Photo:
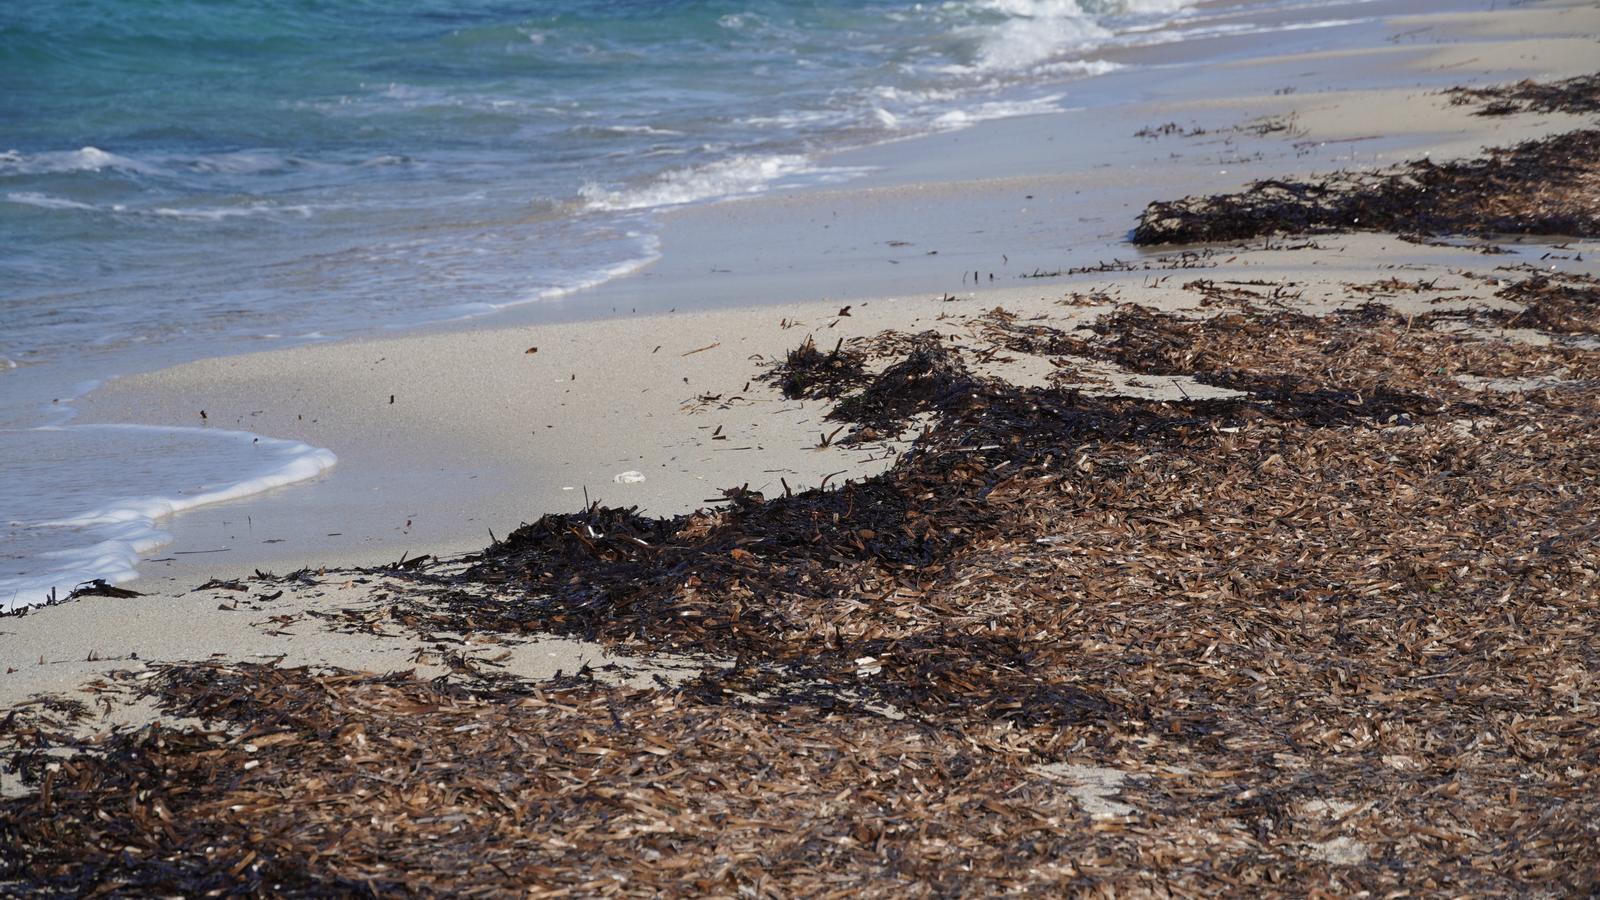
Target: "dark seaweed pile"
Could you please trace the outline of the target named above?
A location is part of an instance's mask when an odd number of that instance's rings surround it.
[[[1473,105],[1479,107],[1473,114],[1481,116],[1498,116],[1521,112],[1562,112],[1576,114],[1600,113],[1600,73],[1549,83],[1526,80],[1514,84],[1487,88],[1454,88],[1444,93],[1451,98],[1452,105]]]
[[[1600,279],[1572,275],[1554,276],[1537,273],[1518,282],[1501,292],[1502,297],[1519,305],[1520,309],[1494,311],[1488,315],[1494,323],[1504,327],[1528,328],[1550,333],[1568,335],[1592,335],[1600,333]]]
[[[763,380],[775,384],[786,398],[834,398],[865,381],[865,356],[860,351],[844,348],[842,339],[831,351],[824,353],[817,348],[812,337],[808,336],[801,345],[787,352],[784,360],[763,375]]]
[[[1245,240],[1271,234],[1374,230],[1414,235],[1562,235],[1572,237],[1600,237],[1600,131],[1583,130],[1494,150],[1475,160],[1441,163],[1422,160],[1377,173],[1342,172],[1314,180],[1270,180],[1255,182],[1239,193],[1154,202],[1146,208],[1132,234],[1133,243],[1146,245]]]

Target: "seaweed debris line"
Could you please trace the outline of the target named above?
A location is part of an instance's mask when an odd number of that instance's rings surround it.
[[[1071,294],[1042,319],[997,309],[946,319],[937,331],[892,330],[819,349],[809,340],[765,373],[773,390],[828,402],[849,443],[915,436],[887,472],[840,484],[771,495],[734,487],[720,507],[666,519],[598,505],[541,518],[453,567],[431,561],[385,570],[411,587],[384,599],[386,620],[442,647],[555,632],[638,653],[691,650],[721,660],[678,684],[622,688],[580,673],[530,682],[469,661],[437,679],[220,661],[164,664],[127,679],[185,724],[80,737],[81,708],[36,704],[5,719],[7,762],[32,790],[0,802],[0,873],[10,891],[308,895],[351,892],[526,894],[954,895],[1010,892],[1136,894],[1586,894],[1600,888],[1600,665],[1600,465],[1592,448],[1600,421],[1600,286],[1589,273],[1514,266],[1457,275],[1460,297],[1435,305],[1438,278],[1337,284],[1335,309],[1291,308],[1284,285],[1216,265],[1212,276],[1171,289],[1194,302],[1182,312],[1111,300],[1083,313]],[[1223,388],[1222,396],[1138,398],[1094,391],[1079,373],[1093,366]],[[1600,205],[1588,175],[1562,188],[1560,222],[1593,223]],[[993,374],[1003,358],[1032,360],[1053,375],[1022,385]],[[1234,247],[1233,255],[1321,252]],[[1457,170],[1500,179],[1498,163]],[[1138,278],[1084,294],[1108,299]]]
[[[1600,215],[1582,199],[1600,182],[1600,131],[1582,130],[1494,150],[1481,159],[1456,162],[1415,161],[1380,173],[1340,172],[1315,181],[1267,180],[1256,182],[1240,193],[1151,203],[1132,234],[1135,243],[1147,245],[1241,240],[1276,233],[1310,233],[1347,230],[1378,230],[1418,236],[1461,235],[1490,236],[1505,234],[1600,237]]]
[[[1418,239],[1443,235],[1557,235],[1569,237],[1600,237],[1600,215],[1592,201],[1600,185],[1600,132],[1590,127],[1489,151],[1479,159],[1437,163],[1423,159],[1378,172],[1340,172],[1315,180],[1272,179],[1255,182],[1243,192],[1150,203],[1132,234],[1134,243],[1148,245],[1242,240],[1275,233],[1310,233],[1349,230],[1385,230]],[[1591,75],[1546,85],[1526,81],[1507,87],[1446,91],[1454,105],[1478,105],[1478,115],[1504,115],[1525,111],[1591,114],[1600,110],[1600,75]]]

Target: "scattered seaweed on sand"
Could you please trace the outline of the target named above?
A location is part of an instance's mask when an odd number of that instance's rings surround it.
[[[762,380],[775,384],[787,399],[833,399],[865,380],[865,355],[854,349],[844,349],[842,338],[830,352],[824,353],[817,348],[813,339],[809,334],[801,345],[787,352],[785,358],[762,375]]]
[[[401,621],[458,639],[555,631],[637,649],[691,648],[734,661],[675,688],[630,691],[572,678],[530,684],[462,675],[462,683],[247,665],[175,665],[145,682],[171,711],[208,724],[110,735],[61,763],[48,789],[0,805],[2,876],[41,893],[90,891],[275,894],[479,892],[849,894],[1268,892],[1586,893],[1600,870],[1600,712],[1592,702],[1600,628],[1600,474],[1590,449],[1600,402],[1583,382],[1485,399],[1458,384],[1462,372],[1594,373],[1593,350],[1524,347],[1454,332],[1372,303],[1326,317],[1247,309],[1200,321],[1121,307],[1083,339],[1028,332],[1042,346],[1073,338],[1139,372],[1292,380],[1232,401],[1162,403],[1011,386],[971,372],[930,393],[913,378],[894,379],[937,413],[915,446],[882,476],[770,498],[738,491],[728,507],[663,521],[597,506],[521,528],[458,575],[399,573],[429,590],[393,598]],[[1365,408],[1376,384],[1405,399],[1408,424]],[[917,367],[960,371],[942,355]],[[907,335],[907,358],[928,343]]]
[[[1600,375],[1592,354],[1559,346],[1523,347],[1421,326],[1459,321],[1461,313],[1407,316],[1371,301],[1318,318],[1295,312],[1224,313],[1199,320],[1127,304],[1090,325],[1093,338],[1076,340],[1074,355],[1111,361],[1135,371],[1158,375],[1189,375],[1201,383],[1239,390],[1271,403],[1262,412],[1278,417],[1315,410],[1325,421],[1365,417],[1384,422],[1447,414],[1482,415],[1497,403],[1460,379],[1497,379],[1529,374],[1576,373]],[[1493,318],[1516,315],[1502,310],[1484,314]]]
[[[1600,869],[1600,711],[1593,702],[1600,627],[1600,473],[1591,450],[1598,414],[1593,350],[1518,346],[1371,303],[1326,317],[1249,308],[1198,321],[1123,306],[1081,339],[1026,322],[1027,347],[1072,341],[1141,373],[1224,377],[1252,392],[1235,400],[1156,402],[1009,385],[956,364],[983,351],[904,336],[884,371],[945,372],[937,391],[908,374],[884,381],[933,415],[912,449],[880,476],[768,498],[738,490],[727,507],[666,520],[596,506],[521,528],[460,573],[398,572],[426,589],[393,598],[396,621],[459,641],[557,631],[636,650],[687,648],[731,660],[678,687],[631,691],[569,678],[531,684],[462,674],[442,681],[244,665],[179,664],[144,682],[171,711],[207,724],[110,735],[61,761],[48,789],[0,802],[0,876],[35,893],[386,893],[686,893],[928,895],[1018,892],[1579,894],[1595,890]],[[1489,397],[1462,386],[1458,374],[1542,375],[1567,372],[1554,387]],[[1371,398],[1402,404],[1403,422]]]
[[[1497,329],[1521,329],[1538,332],[1554,340],[1558,346],[1573,339],[1600,336],[1600,280],[1589,274],[1544,269],[1526,263],[1499,267],[1498,272],[1519,274],[1523,277],[1511,281],[1491,276],[1469,276],[1500,284],[1494,296],[1512,306],[1474,305],[1413,314],[1405,318],[1408,323],[1447,327],[1455,325]],[[1350,292],[1375,298],[1390,297],[1406,292],[1444,291],[1429,282],[1404,282],[1394,278],[1370,284],[1345,286]],[[1592,371],[1587,355],[1567,354],[1568,364],[1580,371]],[[1476,377],[1485,377],[1462,362],[1459,374]],[[1434,304],[1461,297],[1440,296],[1431,299]],[[1387,308],[1373,303],[1365,309],[1383,311]],[[1472,348],[1480,346],[1469,343],[1462,346]]]
[[[1317,233],[1333,231],[1380,230],[1415,235],[1470,235],[1535,234],[1580,237],[1600,236],[1600,131],[1581,130],[1490,151],[1479,159],[1442,163],[1420,160],[1379,172],[1340,172],[1312,181],[1277,179],[1254,182],[1242,192],[1149,203],[1132,234],[1133,243],[1145,245],[1235,241],[1277,233]]]
[[[1158,126],[1144,126],[1133,134],[1137,137],[1154,139],[1159,137],[1176,136],[1187,138],[1201,136],[1208,133],[1206,129],[1196,126],[1186,129],[1177,122],[1168,122]]]
[[[1519,304],[1522,308],[1515,310],[1493,310],[1488,316],[1502,327],[1527,328],[1560,335],[1600,334],[1600,281],[1591,276],[1566,273],[1537,273],[1518,281],[1499,292],[1498,297]]]
[[[14,777],[23,785],[42,786],[50,774],[50,767],[59,755],[51,752],[63,747],[76,747],[80,743],[75,736],[76,728],[90,717],[90,708],[81,700],[44,695],[14,706],[0,720],[0,773]]]
[[[857,425],[874,437],[900,432],[913,416],[930,410],[971,386],[972,377],[958,351],[946,345],[936,331],[911,335],[891,331],[860,342],[857,348],[843,349],[843,340],[830,353],[819,352],[810,336],[760,377],[777,386],[788,399],[827,399],[839,401],[828,418]],[[883,370],[870,374],[865,366],[869,355],[890,360]]]
[[[141,592],[115,586],[102,579],[94,579],[77,586],[66,599],[72,600],[84,597],[96,596],[123,599],[144,596]]]
[[[913,337],[903,356],[871,379],[862,390],[841,400],[830,414],[830,418],[871,428],[876,432],[897,432],[914,415],[958,402],[979,386],[958,351],[950,347],[934,332]]]
[[[56,776],[52,806],[26,829],[59,864],[35,877],[40,893],[79,891],[93,884],[120,894],[492,896],[592,895],[827,893],[872,876],[879,890],[1003,891],[1023,880],[1011,868],[1025,862],[1071,878],[1075,850],[1093,844],[1093,832],[1079,826],[1071,795],[1015,757],[984,751],[957,736],[881,720],[844,719],[804,706],[777,712],[693,704],[660,692],[601,688],[571,679],[519,697],[488,697],[408,679],[254,666],[201,666],[167,669],[159,686],[165,703],[210,722],[212,728],[118,736]],[[80,817],[92,797],[121,796],[116,816]],[[982,863],[979,876],[947,864],[952,853]],[[1003,783],[1012,793],[1003,802],[991,794]],[[886,845],[905,850],[886,860]]]
[[[1286,132],[1297,132],[1296,114],[1291,113],[1287,115],[1263,115],[1244,123],[1216,130],[1216,132],[1224,134],[1235,133],[1249,134],[1257,137]],[[1175,122],[1169,122],[1159,126],[1145,126],[1134,133],[1135,137],[1151,139],[1172,136],[1187,138],[1204,136],[1214,132],[1196,125],[1187,129]]]
[[[1474,105],[1479,107],[1472,114],[1480,116],[1500,116],[1520,112],[1561,112],[1579,114],[1600,112],[1600,74],[1592,74],[1550,83],[1525,80],[1513,84],[1483,88],[1456,87],[1444,92],[1449,98],[1452,105]]]

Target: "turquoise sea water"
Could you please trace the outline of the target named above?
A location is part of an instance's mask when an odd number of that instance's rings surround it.
[[[1248,20],[1226,10],[1317,8],[1322,0],[1250,0],[1201,8],[1190,0],[744,0],[152,0],[5,0],[0,18],[0,612],[93,577],[131,579],[138,557],[162,545],[159,520],[202,499],[234,497],[325,471],[333,455],[298,444],[190,429],[105,431],[70,424],[71,385],[152,364],[462,317],[573,294],[655,260],[660,209],[860,176],[828,164],[828,151],[1062,107],[1078,82],[1117,67],[1102,56],[1116,48],[1240,33]]]
[[[380,317],[409,320],[454,316],[559,294],[649,259],[654,245],[645,210],[851,173],[818,170],[816,151],[1051,106],[1050,84],[1100,69],[1087,55],[1123,31],[1183,13],[1180,0],[1088,3],[1053,0],[980,0],[948,3],[604,0],[439,0],[398,4],[365,0],[86,0],[12,0],[0,6],[0,263],[0,355],[20,364],[74,346],[259,334],[342,333]]]

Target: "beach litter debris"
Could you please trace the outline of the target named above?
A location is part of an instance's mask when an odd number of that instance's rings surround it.
[[[646,480],[646,476],[635,470],[628,470],[614,476],[613,481],[619,484],[628,484],[641,483]]]

